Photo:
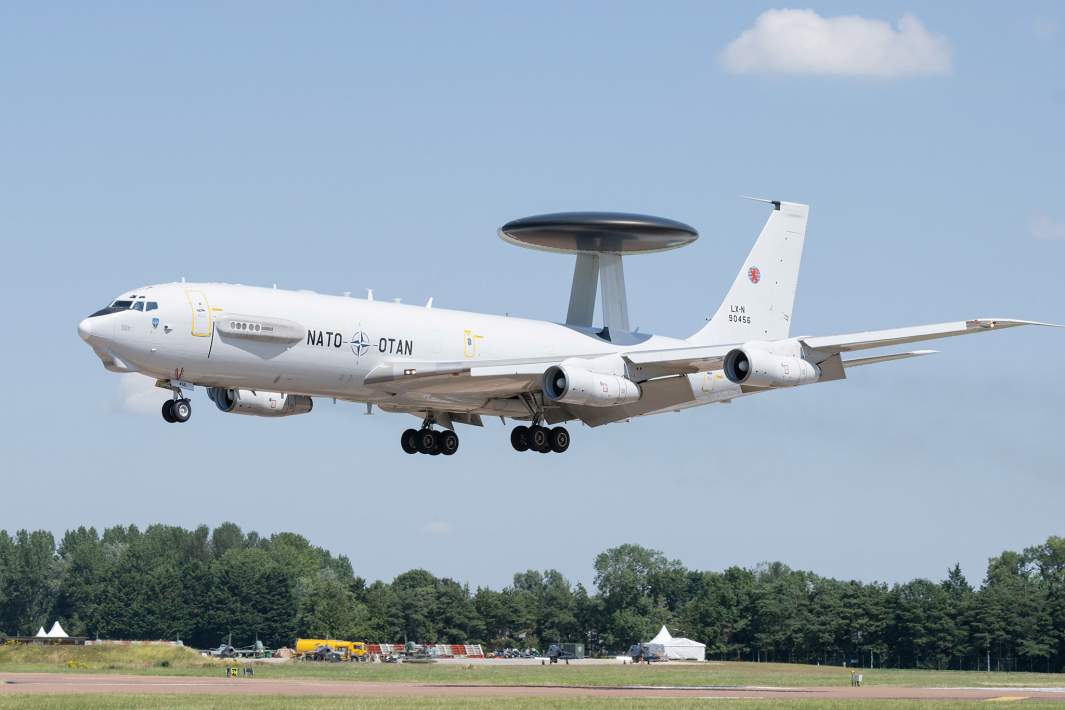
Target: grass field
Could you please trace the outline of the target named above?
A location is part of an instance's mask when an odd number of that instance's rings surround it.
[[[378,708],[386,710],[453,710],[458,707],[480,710],[494,710],[501,707],[511,710],[556,710],[576,708],[591,710],[684,710],[731,707],[739,707],[745,710],[848,710],[858,707],[880,710],[907,710],[911,708],[927,708],[927,703],[897,700],[826,700],[694,699],[550,698],[400,698],[392,697],[351,699],[332,697],[262,697],[208,695],[198,696],[176,695],[54,695],[0,696],[0,710],[245,710],[250,707],[265,710],[287,710],[295,706],[302,710],[348,710]],[[975,702],[930,701],[936,710],[974,710],[982,704]],[[1060,703],[1026,701],[1023,706],[1028,710],[1060,710]]]
[[[762,663],[714,662],[703,664],[661,664],[636,666],[615,664],[521,665],[501,661],[484,663],[390,664],[320,664],[305,662],[254,665],[256,678],[311,678],[343,681],[443,683],[448,684],[616,686],[639,685],[664,686],[844,686],[850,684],[850,670],[837,667]],[[222,676],[227,662],[202,657],[192,650],[174,647],[138,646],[1,646],[0,651],[0,672],[106,672],[163,675]],[[956,671],[864,670],[865,684],[905,687],[1065,687],[1065,674],[960,672]]]

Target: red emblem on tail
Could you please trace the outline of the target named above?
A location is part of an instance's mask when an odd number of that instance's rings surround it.
[[[760,271],[757,267],[750,267],[748,271],[748,277],[751,283],[756,284],[760,281],[761,276]]]

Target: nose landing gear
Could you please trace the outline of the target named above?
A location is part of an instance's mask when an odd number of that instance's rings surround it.
[[[183,423],[189,420],[191,416],[191,404],[189,400],[184,398],[167,400],[162,406],[162,417],[169,423]]]

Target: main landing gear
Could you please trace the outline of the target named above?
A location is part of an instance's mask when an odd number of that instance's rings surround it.
[[[570,438],[567,428],[561,426],[550,428],[536,424],[528,427],[521,425],[514,428],[511,433],[511,444],[516,451],[534,451],[542,453],[563,453],[569,448]]]
[[[401,436],[401,446],[406,453],[411,454],[419,453],[433,455],[453,455],[459,448],[459,439],[456,433],[450,430],[437,431],[432,428],[435,422],[431,415],[426,418],[421,429],[406,429]]]
[[[162,407],[162,415],[165,421],[169,423],[183,423],[189,420],[191,416],[191,404],[189,400],[184,398],[178,398],[165,401]]]

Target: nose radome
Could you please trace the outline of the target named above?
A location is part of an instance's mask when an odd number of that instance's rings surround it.
[[[93,334],[93,326],[91,318],[84,318],[78,325],[78,333],[81,338],[87,342],[89,341]]]

